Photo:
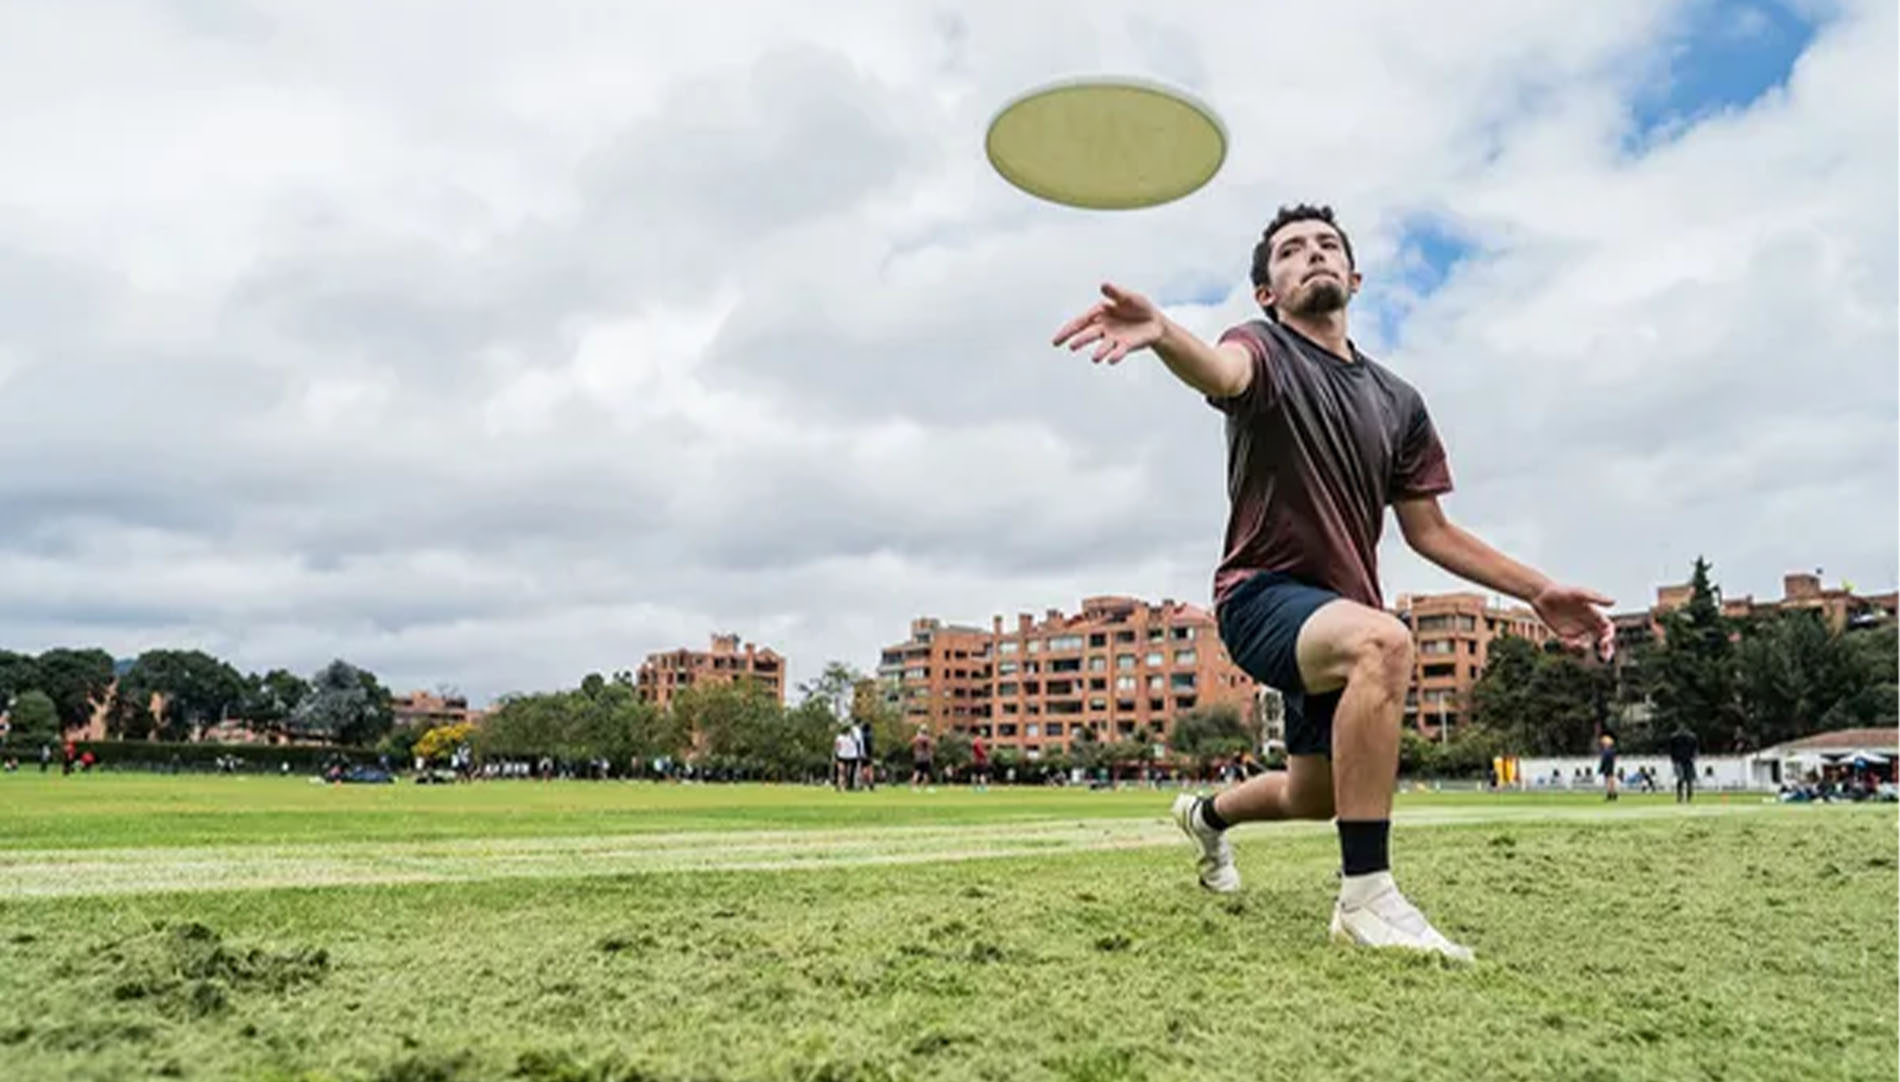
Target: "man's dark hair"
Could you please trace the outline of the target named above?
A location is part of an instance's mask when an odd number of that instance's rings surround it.
[[[1268,283],[1273,238],[1278,231],[1291,224],[1303,221],[1320,221],[1330,226],[1338,233],[1350,267],[1357,268],[1349,236],[1336,222],[1333,209],[1329,206],[1318,206],[1302,203],[1290,207],[1282,206],[1265,229],[1252,254],[1251,279],[1255,289]],[[1277,314],[1271,306],[1266,309],[1269,316],[1277,319]]]

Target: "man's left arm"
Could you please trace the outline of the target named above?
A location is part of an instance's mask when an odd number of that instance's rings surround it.
[[[1543,621],[1567,644],[1579,649],[1595,645],[1600,656],[1607,659],[1614,647],[1614,627],[1598,607],[1613,604],[1611,599],[1588,589],[1560,585],[1537,570],[1515,560],[1448,520],[1435,494],[1398,500],[1393,505],[1404,537],[1411,548],[1435,564],[1460,577],[1531,604]]]

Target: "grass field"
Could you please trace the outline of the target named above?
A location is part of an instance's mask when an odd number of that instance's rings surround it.
[[[280,778],[0,776],[0,1077],[11,1079],[531,1080],[898,1079],[1767,1079],[1892,1077],[1896,1068],[1896,818],[1893,806],[1790,807],[1711,797],[1686,810],[1663,798],[1406,794],[1400,804],[1394,846],[1399,879],[1442,928],[1480,953],[1473,967],[1335,947],[1324,941],[1337,845],[1323,823],[1243,827],[1235,836],[1246,889],[1223,899],[1198,890],[1188,848],[1164,821],[1167,793],[1012,790],[838,794],[815,789],[515,782],[449,787],[324,787]]]

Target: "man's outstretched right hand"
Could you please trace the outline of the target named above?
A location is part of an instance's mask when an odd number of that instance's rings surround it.
[[[1104,283],[1101,289],[1106,300],[1098,303],[1081,316],[1062,327],[1051,344],[1060,346],[1066,343],[1073,352],[1098,341],[1092,357],[1095,362],[1117,363],[1130,352],[1155,345],[1162,338],[1166,325],[1165,318],[1154,304],[1142,295],[1123,290],[1111,283]]]

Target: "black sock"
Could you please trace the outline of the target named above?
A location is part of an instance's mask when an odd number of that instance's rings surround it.
[[[1214,798],[1210,797],[1202,797],[1198,805],[1198,813],[1202,822],[1209,827],[1217,831],[1225,831],[1231,824],[1217,813]]]
[[[1337,825],[1342,850],[1343,875],[1358,876],[1389,870],[1389,820],[1365,821],[1338,820]]]

